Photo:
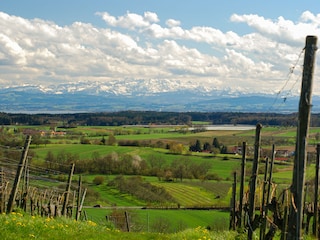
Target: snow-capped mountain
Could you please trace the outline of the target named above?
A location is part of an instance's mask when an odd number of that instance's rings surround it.
[[[270,95],[258,93],[258,94],[231,91],[231,89],[218,89],[214,84],[210,85],[202,85],[194,81],[180,81],[158,80],[153,79],[149,80],[128,80],[103,82],[79,82],[45,86],[41,85],[28,85],[14,86],[0,89],[0,112],[81,112],[104,111],[141,110],[170,111],[209,111],[268,112],[296,112],[298,108],[298,97]],[[313,111],[319,112],[319,107],[314,103]]]
[[[218,90],[213,86],[209,85],[205,86],[195,82],[189,81],[179,81],[161,80],[152,79],[148,80],[117,80],[106,82],[80,82],[45,86],[27,85],[11,87],[17,89],[25,91],[27,89],[31,89],[38,90],[44,93],[60,94],[73,93],[77,93],[82,92],[95,95],[100,94],[125,95],[127,96],[134,95],[153,95],[161,93],[173,92],[180,91],[186,91],[191,90],[198,93],[206,94]]]

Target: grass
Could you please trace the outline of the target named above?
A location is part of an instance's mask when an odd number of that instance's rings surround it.
[[[215,232],[211,232],[201,227],[194,228],[171,234],[139,232],[120,232],[119,230],[115,230],[111,225],[101,225],[91,221],[78,221],[62,218],[52,219],[54,218],[45,218],[34,216],[24,215],[20,213],[14,213],[6,215],[4,214],[0,215],[0,238],[4,240],[27,239],[59,240],[62,239],[75,239],[79,240],[86,239],[96,240],[109,239],[119,240],[121,239],[134,240],[138,239],[145,240],[149,239],[160,240],[177,240],[184,239],[188,240],[199,239],[222,239],[226,240],[230,239],[234,239],[237,234],[236,232],[223,231]]]
[[[98,224],[92,220],[86,221],[76,221],[64,218],[44,218],[36,216],[32,216],[14,212],[10,214],[0,214],[0,238],[4,240],[33,239],[48,240],[73,239],[80,240],[101,240],[105,239],[122,240],[124,239],[129,240],[180,240],[182,239],[187,240],[222,240],[247,239],[247,234],[245,233],[240,234],[235,231],[219,230],[208,231],[205,227],[200,226],[196,227],[187,228],[181,231],[172,233],[157,233],[145,231],[146,232],[121,232],[105,222],[104,224]],[[180,217],[184,217],[183,220],[187,219],[192,220],[197,213],[193,212],[189,215],[182,215],[185,213],[180,213]],[[259,239],[259,233],[257,229],[254,233],[253,239]],[[309,235],[304,237],[304,239],[309,240],[316,239]],[[280,239],[280,235],[278,231],[274,238],[275,240]],[[173,219],[172,215],[166,214],[167,219]],[[144,214],[155,215],[151,211]],[[219,222],[213,222],[213,224],[219,224]],[[183,226],[182,222],[179,226]]]
[[[105,184],[101,185],[91,187],[96,191],[100,193],[100,198],[104,201],[102,202],[97,202],[98,204],[100,203],[105,205],[106,204],[109,206],[144,206],[146,203],[128,194],[125,194],[121,193],[116,189],[109,187]]]
[[[109,154],[113,152],[116,152],[120,154],[123,153],[129,153],[133,151],[133,147],[126,147],[108,146],[102,145],[80,144],[46,144],[48,145],[43,145],[35,147],[33,146],[29,149],[32,149],[36,154],[35,159],[38,160],[44,160],[48,152],[50,151],[56,155],[57,154],[62,151],[68,153],[75,154],[79,155],[80,160],[83,159],[88,159],[92,158],[93,153],[98,153],[102,156]]]
[[[106,225],[105,216],[108,213],[106,209],[98,209],[86,208],[90,221],[86,222],[69,223],[66,219],[56,220],[25,216],[24,220],[19,220],[19,216],[12,214],[0,217],[0,239],[61,239],[61,235],[67,238],[84,239],[189,239],[215,239],[235,239],[236,233],[221,231],[228,226],[228,216],[224,213],[209,211],[200,211],[172,210],[168,211],[154,210],[134,210],[133,212],[144,224],[144,234],[119,233]],[[37,147],[31,146],[36,155],[32,161],[43,161],[48,151],[52,151],[56,154],[62,151],[74,154],[78,154],[80,159],[88,159],[92,157],[93,153],[98,152],[101,156],[111,153],[140,155],[144,160],[152,156],[162,157],[168,165],[175,159],[186,158],[191,161],[199,162],[204,161],[212,163],[209,173],[215,173],[225,181],[219,182],[201,182],[197,180],[169,183],[165,182],[159,182],[156,177],[143,177],[147,181],[158,186],[162,186],[177,199],[181,206],[218,205],[228,206],[230,198],[230,192],[232,172],[240,169],[241,160],[240,156],[236,157],[232,155],[216,155],[200,153],[193,153],[189,155],[179,155],[169,154],[167,150],[144,147],[128,147],[93,145],[71,144],[80,141],[68,140],[68,144],[59,144],[60,140],[53,144],[41,145]],[[235,144],[249,138],[251,142],[254,138],[254,131],[214,131],[202,132],[194,134],[189,133],[185,134],[173,133],[167,129],[160,133],[146,128],[136,129],[121,129],[121,131],[130,131],[129,135],[116,135],[121,139],[141,140],[160,139],[179,141],[186,143],[198,138],[202,141],[209,140],[217,137],[225,143]],[[100,194],[100,199],[96,203],[109,206],[114,205],[127,207],[134,206],[144,206],[145,203],[127,194],[120,194],[118,190],[108,187],[104,184],[97,186],[92,186],[93,175],[86,175],[86,181],[91,187]],[[296,133],[296,128],[267,127],[262,129],[262,139],[293,139]],[[279,166],[273,177],[275,183],[289,186],[292,178],[292,166]],[[91,127],[77,128],[77,131],[83,132],[92,139],[108,133],[117,128]],[[153,224],[169,223],[172,232],[188,227],[188,229],[175,234],[151,234]],[[314,175],[314,165],[307,167],[306,180],[311,180]],[[207,232],[204,228],[213,225],[218,227],[218,233]],[[310,129],[312,134],[318,133],[319,129]],[[131,131],[140,131],[140,134],[135,134]],[[214,199],[219,195],[220,199]],[[53,183],[47,184],[52,187]],[[97,227],[94,222],[99,223]],[[69,231],[69,227],[73,230]]]
[[[205,228],[209,227],[215,231],[224,231],[228,230],[229,212],[220,211],[216,210],[184,210],[142,209],[132,209],[128,208],[126,209],[122,209],[123,212],[126,211],[129,213],[130,218],[130,222],[137,228],[144,232],[156,232],[155,225],[156,224],[162,221],[170,224],[167,227],[166,232],[176,232],[184,230],[188,228],[194,228],[201,227]],[[111,214],[113,209],[92,208],[88,208],[84,210],[86,211],[89,219],[102,224],[106,223],[106,216]]]
[[[230,202],[231,183],[226,181],[221,182],[213,181],[207,181],[203,182],[198,180],[188,180],[184,179],[183,182],[166,182],[160,181],[155,177],[143,177],[144,181],[165,189],[175,200],[179,204],[173,203],[167,203],[172,207],[228,207]],[[89,187],[100,194],[100,200],[93,202],[86,202],[86,205],[92,206],[98,204],[109,207],[114,206],[128,207],[129,206],[144,206],[155,207],[160,204],[154,203],[150,203],[140,200],[129,194],[120,193],[119,190],[109,187],[106,183],[98,185],[89,184]],[[109,176],[107,180],[111,180],[113,176]],[[84,179],[88,179],[85,176]]]
[[[188,155],[181,155],[171,154],[167,152],[169,150],[146,147],[136,147],[114,146],[94,145],[71,144],[47,144],[46,146],[32,147],[32,150],[36,153],[35,157],[33,157],[33,161],[40,162],[44,160],[48,152],[51,151],[55,156],[60,152],[70,153],[74,155],[78,155],[80,160],[91,159],[94,153],[98,153],[101,157],[115,152],[119,154],[124,154],[139,155],[143,159],[147,160],[152,157],[159,157],[165,161],[165,165],[170,165],[173,160],[180,159],[187,159],[191,162],[196,162],[198,163],[207,162],[211,163],[212,167],[210,168],[209,173],[214,173],[223,179],[229,178],[232,176],[232,172],[240,168],[241,161],[239,156],[237,157],[229,155],[225,155],[215,156],[213,154],[201,153],[196,153]]]

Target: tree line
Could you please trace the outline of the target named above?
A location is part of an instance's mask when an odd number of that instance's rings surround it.
[[[207,172],[211,167],[211,163],[208,161],[198,162],[190,161],[182,156],[178,157],[170,163],[169,163],[163,158],[159,156],[150,156],[143,160],[139,155],[119,154],[115,152],[102,156],[97,152],[94,153],[90,159],[80,159],[78,154],[67,153],[63,150],[55,154],[49,150],[45,158],[45,163],[41,167],[57,174],[60,172],[67,172],[71,163],[75,163],[75,173],[80,174],[82,173],[110,175],[132,175],[157,176],[159,180],[168,181],[181,181],[186,178],[189,179],[200,179],[205,180],[213,177]]]
[[[205,121],[214,124],[249,124],[254,125],[258,123],[265,125],[279,125],[284,126],[291,125],[296,125],[297,121],[297,113],[282,114],[278,113],[256,113],[234,112],[166,112],[144,111],[124,111],[120,112],[83,113],[61,114],[33,114],[11,113],[0,113],[0,125],[12,125],[16,124],[27,125],[46,125],[59,122],[65,127],[74,127],[78,125],[97,126],[117,126],[126,125],[149,124],[170,124],[174,125],[181,124],[191,125],[193,121]],[[311,123],[313,127],[320,127],[320,114],[312,114]]]
[[[74,127],[78,125],[97,126],[116,126],[127,125],[150,124],[168,124],[175,125],[179,124],[188,125],[192,125],[192,121],[205,121],[214,124],[246,124],[255,125],[258,123],[265,125],[271,125],[292,126],[297,124],[297,113],[279,114],[281,113],[256,113],[234,112],[167,112],[145,111],[122,111],[120,112],[81,113],[65,114],[32,114],[10,113],[0,113],[0,125],[13,125],[17,124],[26,125],[46,125],[59,123],[63,127]],[[313,127],[320,127],[320,113],[312,115],[311,123]]]

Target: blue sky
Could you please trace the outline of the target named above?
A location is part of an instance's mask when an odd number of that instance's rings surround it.
[[[236,26],[231,26],[229,19],[232,14],[257,14],[269,18],[274,19],[280,16],[293,20],[297,20],[303,12],[308,10],[316,13],[320,12],[320,5],[317,0],[297,1],[282,1],[274,0],[264,1],[242,0],[228,1],[206,0],[187,0],[164,0],[160,1],[152,0],[122,0],[118,1],[102,0],[45,0],[30,0],[26,1],[16,0],[0,0],[0,7],[1,11],[26,18],[39,18],[53,21],[60,25],[69,25],[76,21],[89,22],[99,26],[103,26],[103,21],[99,18],[95,16],[96,12],[106,11],[115,16],[120,16],[128,11],[134,13],[142,14],[147,11],[155,12],[162,19],[174,18],[180,20],[186,28],[197,25],[202,25],[216,27],[225,31],[232,30]]]
[[[301,74],[300,52],[304,46],[305,35],[320,35],[320,4],[316,1],[261,1],[169,0],[120,0],[116,1],[102,0],[50,0],[6,1],[0,0],[0,59],[0,86],[29,84],[45,86],[54,86],[58,84],[87,81],[102,82],[127,79],[152,79],[195,82],[209,91],[213,89],[225,89],[237,92],[268,92],[275,93],[282,89],[297,94],[300,85],[295,83]],[[288,71],[298,60],[298,65],[288,82]],[[284,84],[288,85],[287,89],[283,89]],[[319,73],[318,66],[315,73]]]

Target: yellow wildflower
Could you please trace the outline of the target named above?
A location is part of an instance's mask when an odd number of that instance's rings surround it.
[[[94,222],[89,220],[88,222],[87,220],[88,225],[92,226],[96,226],[97,224]]]

